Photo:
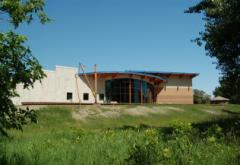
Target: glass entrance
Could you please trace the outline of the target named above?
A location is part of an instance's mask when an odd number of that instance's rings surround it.
[[[122,78],[120,79],[114,79],[105,81],[106,98],[108,102],[115,101],[119,103],[129,103],[131,99],[131,103],[152,103],[153,101],[152,97],[153,97],[152,93],[153,89],[153,86],[145,81],[136,79]]]

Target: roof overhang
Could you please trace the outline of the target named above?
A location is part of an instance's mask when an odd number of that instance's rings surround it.
[[[168,80],[160,76],[146,73],[134,72],[122,72],[116,71],[118,72],[97,72],[97,77],[100,78],[118,78],[120,74],[121,75],[126,75],[130,78],[134,76],[137,76],[141,78],[142,79],[149,79],[147,80],[160,83],[164,83]],[[94,77],[95,73],[96,72],[87,72],[89,73],[80,73],[79,76],[84,76],[84,74],[87,76],[92,77]]]
[[[154,71],[127,71],[130,72],[144,73],[149,74],[156,75],[161,77],[162,76],[164,77],[177,76],[181,78],[182,77],[189,77],[193,78],[199,75],[199,73],[195,73],[179,72],[170,72]]]

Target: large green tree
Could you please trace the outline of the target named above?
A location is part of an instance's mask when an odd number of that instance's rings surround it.
[[[6,129],[13,128],[22,129],[22,125],[27,123],[27,121],[36,119],[34,113],[28,109],[25,110],[16,108],[11,100],[12,97],[18,96],[15,89],[17,84],[23,84],[23,87],[26,88],[32,86],[35,81],[40,80],[45,76],[41,66],[36,58],[32,56],[30,48],[26,45],[27,37],[18,34],[14,31],[24,22],[30,23],[35,18],[39,18],[40,22],[44,24],[49,21],[49,18],[45,15],[44,10],[44,0],[0,0],[0,13],[1,11],[0,20],[0,24],[8,24],[9,30],[8,32],[0,32],[0,134],[6,134]]]
[[[200,32],[200,36],[194,40],[200,45],[205,44],[205,48],[207,55],[217,60],[216,61],[217,68],[221,71],[222,75],[220,78],[220,86],[216,89],[225,97],[230,98],[233,103],[240,103],[240,0],[202,0],[194,6],[189,8],[186,12],[189,13],[201,13],[204,15],[205,25],[205,30],[202,32]]]

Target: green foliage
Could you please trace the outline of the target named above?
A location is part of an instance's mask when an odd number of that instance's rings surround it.
[[[18,84],[22,84],[23,88],[33,87],[32,86],[35,81],[40,80],[45,76],[42,70],[42,68],[37,59],[32,56],[30,48],[26,46],[25,42],[28,40],[25,36],[19,35],[12,31],[4,33],[0,31],[0,98],[0,134],[6,134],[6,129],[14,128],[18,129],[22,129],[22,125],[27,123],[28,119],[36,121],[36,116],[32,110],[26,109],[28,110],[17,109],[13,104],[11,98],[18,96],[15,90],[17,85]],[[44,0],[28,0],[24,1],[18,0],[0,0],[0,11],[10,20],[10,24],[13,24],[16,29],[21,23],[25,22],[30,23],[33,19],[35,13],[39,18],[42,23],[48,22],[49,20],[44,13],[43,6],[44,8]]]
[[[215,88],[213,92],[213,94],[215,97],[219,96],[223,96],[224,95],[222,91],[222,86],[219,86]]]
[[[209,104],[210,102],[210,96],[203,91],[201,90],[195,89],[193,90],[194,94],[193,93],[194,100],[194,104]]]
[[[207,52],[207,55],[215,59],[216,59],[217,68],[221,70],[222,74],[222,78],[220,80],[220,88],[222,92],[222,96],[229,98],[235,103],[240,103],[240,40],[240,0],[201,0],[198,4],[194,6],[189,8],[186,12],[191,13],[203,13],[205,22],[205,32],[200,32],[200,36],[195,40],[197,44],[201,45],[205,42],[205,48]]]
[[[10,19],[10,23],[12,23],[16,29],[21,23],[25,22],[29,23],[33,20],[34,16],[34,14],[36,14],[40,20],[40,22],[44,24],[45,23],[49,22],[50,20],[46,15],[44,12],[44,4],[45,6],[44,0],[24,0],[26,1],[18,0],[0,0],[0,11],[7,14]]]
[[[129,156],[126,160],[128,164],[138,165],[155,164],[158,162],[158,147],[157,149],[158,143],[158,132],[154,129],[146,129],[143,136],[143,142],[139,141],[142,143],[138,144],[139,140],[135,142],[134,143],[130,151]],[[165,156],[167,156],[168,155],[167,151]]]
[[[222,96],[228,98],[230,98],[230,102],[233,103],[239,103],[240,97],[239,93],[240,91],[237,91],[239,87],[235,85],[239,85],[236,83],[237,84],[233,83],[235,84],[231,83],[233,82],[238,78],[233,78],[234,75],[230,75],[232,76],[225,76],[221,77],[219,81],[220,85],[221,86],[216,87],[214,91],[213,92],[214,95],[217,96]]]

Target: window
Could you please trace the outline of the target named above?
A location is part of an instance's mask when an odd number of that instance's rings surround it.
[[[107,102],[114,101],[118,102],[119,103],[130,103],[128,102],[135,103],[141,103],[141,97],[142,95],[143,99],[142,101],[145,103],[151,103],[153,99],[153,92],[152,92],[154,88],[152,85],[147,82],[141,80],[135,79],[123,78],[119,78],[121,79],[114,79],[105,81],[105,85],[106,97]],[[141,86],[142,88],[142,94],[141,91]]]
[[[83,100],[89,100],[89,94],[87,93],[83,93]]]
[[[72,92],[67,92],[67,100],[72,100]]]
[[[104,94],[99,94],[99,100],[102,101],[104,100]]]

